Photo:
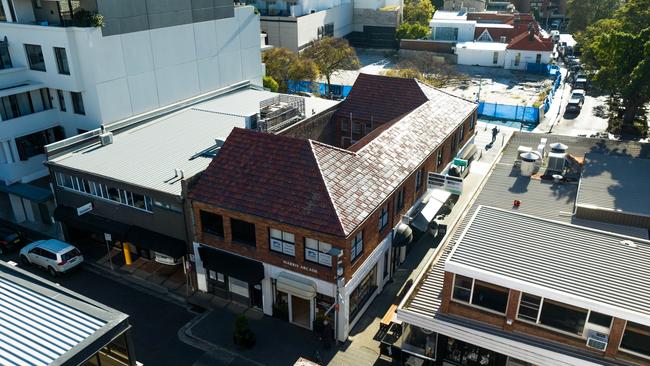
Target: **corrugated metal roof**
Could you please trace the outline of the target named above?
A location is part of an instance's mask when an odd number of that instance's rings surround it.
[[[646,189],[650,178],[650,160],[619,156],[613,156],[597,153],[586,154],[581,180],[580,189],[578,193],[577,205],[587,206],[620,212],[650,216],[650,192]]]
[[[0,278],[0,354],[0,365],[48,365],[57,359],[107,323],[55,300],[46,297],[10,281]]]
[[[617,235],[506,211],[484,206],[480,206],[466,230],[447,260],[446,268],[461,266],[478,270],[487,275],[494,275],[512,280],[514,285],[508,287],[522,290],[529,284],[587,301],[591,301],[635,313],[642,314],[647,318],[645,323],[650,324],[650,268],[647,264],[650,257],[650,242],[634,238],[634,247],[625,243],[629,238]],[[564,297],[555,300],[569,302]]]

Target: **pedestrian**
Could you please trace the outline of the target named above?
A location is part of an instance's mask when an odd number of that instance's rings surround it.
[[[492,130],[492,145],[495,142],[497,135],[499,131],[497,127],[498,126],[494,126],[494,128]]]

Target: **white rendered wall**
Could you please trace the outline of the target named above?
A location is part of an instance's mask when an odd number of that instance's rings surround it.
[[[458,37],[456,42],[466,42],[474,40],[474,35],[476,23],[475,21],[467,21],[463,20],[459,21],[439,20],[433,19],[429,24],[432,29],[431,37],[433,38],[435,34],[435,28],[440,27],[458,28]]]
[[[352,32],[353,12],[353,8],[351,3],[347,3],[336,7],[323,11],[303,16],[297,19],[297,40],[298,48],[302,47],[318,37],[318,29],[325,24],[334,23],[334,37],[342,37]]]
[[[535,63],[537,55],[541,53],[541,63],[550,63],[551,59],[552,52],[546,51],[525,51],[508,49],[505,53],[505,61],[504,66],[506,69],[510,69],[525,70],[527,66],[527,63]],[[521,54],[521,58],[518,66],[515,66],[515,60],[517,54]]]
[[[458,64],[467,65],[474,65],[492,67],[503,67],[505,58],[505,51],[481,50],[456,47],[457,62]],[[493,63],[493,58],[494,52],[498,52],[498,59],[496,64]]]

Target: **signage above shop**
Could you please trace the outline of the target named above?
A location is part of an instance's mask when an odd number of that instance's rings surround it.
[[[93,207],[92,203],[90,202],[86,204],[81,206],[76,209],[78,217],[79,216],[80,216],[91,211],[92,211]]]

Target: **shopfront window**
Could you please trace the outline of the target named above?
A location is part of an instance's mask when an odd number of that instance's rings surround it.
[[[454,365],[469,366],[496,366],[499,362],[499,358],[503,358],[503,356],[495,352],[467,343],[452,338],[448,338],[446,348],[440,351],[443,353],[442,359],[446,361],[451,361]]]
[[[275,252],[282,253],[291,256],[295,256],[295,238],[294,234],[271,228],[270,231],[270,249]]]
[[[82,364],[82,366],[126,366],[131,365],[126,334],[122,334],[116,338],[104,347],[96,354]]]
[[[403,331],[401,349],[430,359],[435,360],[436,356],[437,333],[409,324],[406,324]]]
[[[626,326],[620,346],[620,349],[626,352],[633,353],[647,357],[650,357],[650,327],[628,321]]]
[[[354,319],[371,297],[374,293],[377,288],[377,266],[375,265],[371,271],[366,275],[360,283],[350,294],[349,305],[350,303],[350,319]]]

